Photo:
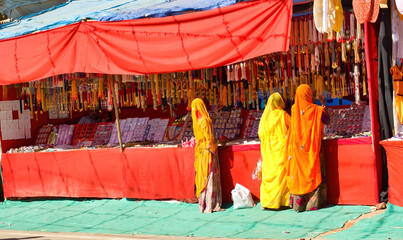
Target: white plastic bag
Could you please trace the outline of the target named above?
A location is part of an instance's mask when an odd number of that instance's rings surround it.
[[[231,191],[232,199],[234,203],[233,205],[233,209],[246,208],[255,206],[252,196],[249,190],[245,187],[237,183],[236,184],[235,188]]]

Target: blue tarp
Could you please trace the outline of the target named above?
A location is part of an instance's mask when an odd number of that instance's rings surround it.
[[[7,15],[8,18],[14,19],[18,19],[24,16],[42,11],[43,10],[48,9],[55,6],[66,3],[66,0],[2,0],[4,1],[0,1],[0,13]]]
[[[145,17],[161,17],[178,14],[178,13],[190,11],[202,11],[225,6],[231,5],[237,2],[237,0],[215,0],[217,1],[205,0],[192,1],[186,0],[174,0],[176,1],[167,2],[140,9],[120,12],[115,14],[98,18],[98,20],[103,21],[116,21],[134,19]]]
[[[66,3],[58,6],[32,15],[26,16],[16,21],[6,24],[0,26],[0,39],[5,39],[32,33],[38,31],[42,31],[59,27],[78,22],[85,18],[89,19],[110,21],[132,19],[148,17],[159,17],[174,14],[185,11],[195,11],[206,10],[230,5],[236,3],[238,0],[200,0],[196,1],[182,0],[70,0]]]
[[[294,5],[307,3],[312,2],[314,1],[312,0],[293,0],[293,3]]]

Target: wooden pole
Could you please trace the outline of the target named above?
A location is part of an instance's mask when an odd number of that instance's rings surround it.
[[[117,81],[116,83],[117,77],[117,75],[115,75],[112,83],[112,93],[114,109],[115,113],[117,130],[118,136],[119,141],[120,151],[123,152],[123,146],[121,134],[120,123],[118,107],[119,107],[117,103],[118,96],[116,95],[117,85]]]

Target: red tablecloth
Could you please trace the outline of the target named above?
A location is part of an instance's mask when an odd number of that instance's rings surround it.
[[[387,141],[385,140],[380,142],[386,151],[387,157],[388,176],[389,190],[389,202],[396,205],[403,207],[403,179],[402,175],[403,169],[403,141]]]
[[[376,169],[375,155],[372,149],[372,141],[370,137],[359,138],[324,140],[323,145],[325,153],[326,175],[328,194],[328,204],[352,204],[373,205],[378,202],[378,193]],[[220,159],[222,176],[223,194],[224,201],[231,201],[231,196],[230,192],[236,183],[243,185],[249,189],[256,200],[260,195],[260,185],[261,181],[252,179],[251,175],[256,165],[257,160],[261,158],[260,151],[260,143],[253,145],[241,145],[227,146],[220,151]]]
[[[372,205],[378,203],[378,188],[376,162],[375,154],[373,151],[370,137],[363,137],[365,138],[324,140],[323,145],[325,154],[326,174],[328,193],[328,203],[333,204],[349,204]]]
[[[190,148],[136,149],[132,148],[120,153],[119,149],[78,150],[58,152],[25,153],[3,154],[2,163],[5,197],[38,197],[43,196],[68,197],[123,198],[121,197],[151,199],[181,199],[192,198],[194,194],[194,170],[193,166],[194,156],[194,149]]]
[[[4,154],[2,161],[5,197],[31,197],[48,196],[73,197],[122,198],[122,197],[148,199],[185,199],[194,197],[194,148],[189,148],[132,148],[120,153],[119,149],[80,150],[61,152],[26,153]],[[378,202],[377,192],[375,158],[370,141],[366,138],[350,140],[328,140],[324,141],[326,164],[326,174],[328,189],[328,202],[332,204],[374,204]],[[220,148],[219,152],[223,198],[224,202],[231,202],[231,191],[237,182],[248,188],[255,199],[259,199],[261,181],[252,179],[252,173],[260,156],[260,144],[255,145],[229,146]]]
[[[253,197],[257,201],[260,197],[260,187],[261,181],[252,179],[252,173],[254,169],[259,158],[261,158],[260,148],[260,144],[256,144],[254,145],[242,145],[229,146],[219,149],[219,156],[220,162],[222,187],[223,199],[224,202],[232,202],[231,195],[231,190],[234,189],[236,182],[244,186],[250,190]]]

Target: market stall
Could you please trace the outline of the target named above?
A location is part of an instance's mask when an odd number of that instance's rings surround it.
[[[307,83],[332,106],[330,110],[331,122],[325,129],[324,149],[326,162],[329,204],[374,204],[378,202],[379,178],[379,163],[375,145],[377,122],[372,74],[373,60],[368,57],[369,47],[367,24],[358,23],[352,11],[345,11],[339,29],[320,29],[313,14],[291,18],[291,0],[244,2],[208,11],[156,19],[140,19],[113,23],[99,22],[83,22],[0,42],[0,46],[8,55],[0,60],[10,70],[0,75],[1,84],[11,84],[4,88],[0,110],[2,142],[2,165],[5,197],[77,197],[163,199],[186,199],[194,197],[194,143],[191,118],[186,109],[195,97],[202,97],[211,111],[215,137],[221,141],[219,152],[224,202],[231,202],[230,192],[237,182],[250,189],[255,198],[259,199],[260,181],[252,178],[252,173],[260,156],[260,146],[257,134],[260,117],[268,96],[274,92],[280,92],[291,106],[296,88],[303,83]],[[78,124],[80,117],[97,112],[98,121]],[[27,48],[33,43],[42,47],[32,50]],[[38,69],[30,70],[36,58]]]

